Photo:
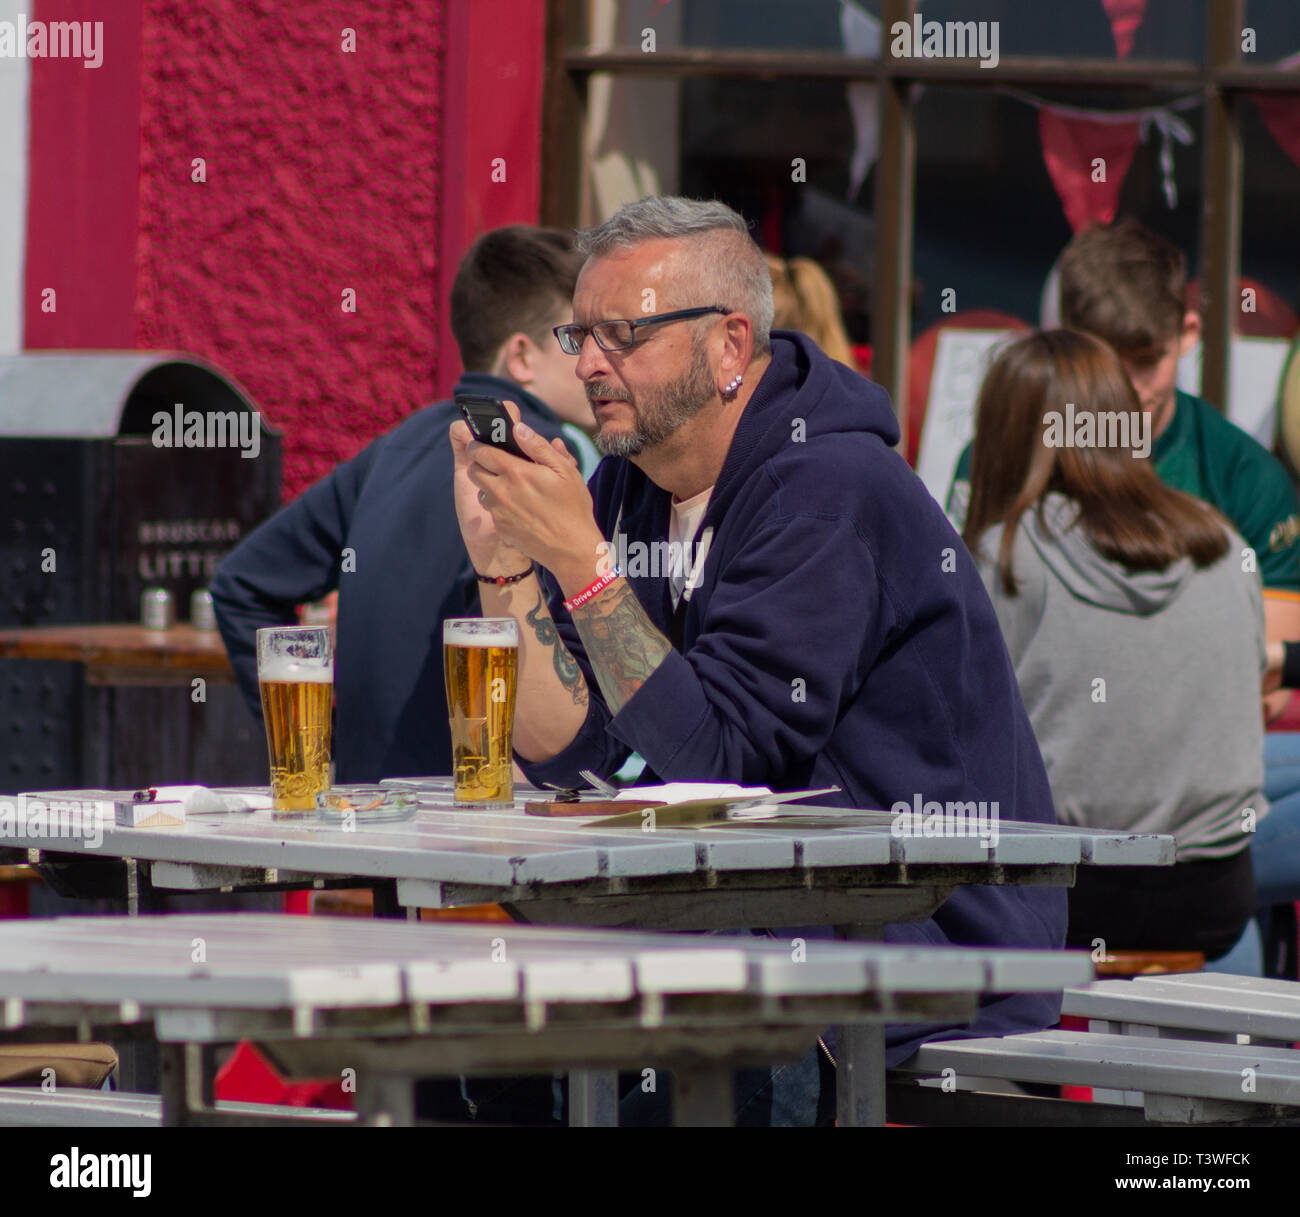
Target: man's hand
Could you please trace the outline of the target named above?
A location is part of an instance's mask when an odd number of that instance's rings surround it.
[[[462,419],[451,424],[450,437],[454,458],[454,499],[460,530],[473,567],[478,573],[492,575],[514,574],[526,567],[529,559],[512,548],[499,537],[492,517],[479,500],[479,490],[470,479],[469,470],[472,463],[469,448],[483,446],[474,440],[467,424]]]
[[[550,443],[521,422],[517,406],[512,402],[504,403],[514,422],[514,438],[530,462],[472,439],[463,421],[452,425],[452,442],[456,457],[456,504],[466,545],[477,566],[478,554],[494,565],[479,569],[483,573],[514,573],[532,559],[553,572],[566,596],[578,593],[596,578],[600,548],[604,539],[594,520],[592,500],[577,463],[559,438]],[[499,564],[515,562],[513,571],[497,570]]]

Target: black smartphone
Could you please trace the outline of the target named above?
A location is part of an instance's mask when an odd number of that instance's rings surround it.
[[[518,445],[513,436],[513,422],[501,399],[485,395],[461,393],[455,395],[454,400],[475,439],[525,460],[531,460]]]

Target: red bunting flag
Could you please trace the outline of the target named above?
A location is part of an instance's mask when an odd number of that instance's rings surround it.
[[[1146,0],[1101,0],[1111,24],[1118,58],[1125,59],[1131,51],[1137,31],[1142,21],[1146,5]]]
[[[1120,190],[1133,158],[1139,139],[1140,122],[1136,120],[1102,121],[1067,115],[1044,107],[1039,113],[1040,135],[1045,163],[1073,231],[1077,232],[1095,222],[1107,223],[1115,218]]]
[[[1250,95],[1265,125],[1274,138],[1295,164],[1300,165],[1300,97],[1293,93],[1276,92],[1272,93],[1255,92]]]

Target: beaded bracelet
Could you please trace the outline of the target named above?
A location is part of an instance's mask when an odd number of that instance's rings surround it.
[[[521,581],[533,573],[535,567],[531,564],[526,570],[517,574],[508,576],[488,576],[475,571],[476,578],[480,583],[490,584],[500,587],[516,583]]]

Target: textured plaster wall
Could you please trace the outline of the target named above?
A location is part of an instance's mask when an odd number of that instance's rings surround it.
[[[266,417],[285,434],[285,497],[291,497],[431,398],[435,378],[436,252],[443,0],[166,0],[144,0],[142,61],[140,219],[137,272],[137,345],[183,349],[208,357],[242,384]],[[356,29],[356,53],[340,52],[344,27]],[[192,161],[205,160],[207,182],[194,182]],[[344,312],[342,292],[356,291],[356,313]]]

